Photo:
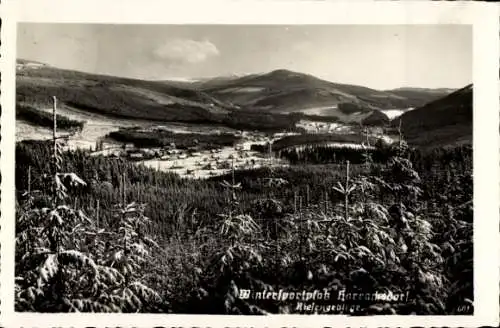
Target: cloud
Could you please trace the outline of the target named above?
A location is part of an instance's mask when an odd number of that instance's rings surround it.
[[[174,39],[166,42],[155,49],[154,54],[157,58],[170,61],[171,63],[176,64],[186,63],[193,64],[204,62],[211,57],[218,56],[220,53],[216,46],[208,40],[199,41],[188,39]]]

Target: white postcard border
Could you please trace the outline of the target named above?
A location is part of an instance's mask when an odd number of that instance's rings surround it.
[[[1,306],[0,325],[5,326],[45,327],[114,326],[131,327],[150,326],[329,326],[472,326],[497,324],[499,311],[499,182],[499,86],[498,82],[499,68],[499,10],[496,4],[469,2],[328,2],[306,1],[174,1],[89,0],[85,1],[10,0],[1,4],[2,26],[1,68],[2,72],[1,95],[2,112],[1,123],[1,169],[2,177],[1,212],[2,216],[1,243]],[[388,316],[354,317],[335,315],[274,315],[262,317],[246,316],[161,315],[141,314],[31,314],[14,312],[14,240],[15,236],[14,187],[15,91],[16,25],[17,21],[28,22],[70,22],[148,24],[384,24],[473,24],[474,48],[473,70],[474,94],[474,201],[475,206],[474,235],[474,260],[475,312],[473,316]]]

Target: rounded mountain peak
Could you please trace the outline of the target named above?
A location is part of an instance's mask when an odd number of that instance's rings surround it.
[[[298,73],[290,70],[284,69],[276,69],[278,70],[274,70],[269,73],[270,76],[285,78],[288,77],[295,77],[302,76],[305,74]]]

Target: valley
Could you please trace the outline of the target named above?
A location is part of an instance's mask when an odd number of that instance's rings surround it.
[[[84,124],[81,130],[69,132],[63,130],[58,133],[60,137],[67,136],[64,149],[71,150],[90,150],[90,156],[121,157],[129,159],[138,165],[142,165],[166,172],[172,172],[184,177],[195,178],[206,178],[226,174],[233,169],[253,169],[269,166],[284,166],[288,165],[287,161],[282,159],[272,159],[273,155],[265,152],[252,150],[252,146],[261,145],[272,148],[273,142],[290,135],[327,133],[333,136],[355,135],[359,127],[348,123],[336,123],[302,120],[296,123],[296,127],[304,132],[281,132],[269,133],[254,131],[241,131],[222,126],[168,122],[160,124],[154,121],[133,119],[114,119],[98,114],[91,113],[65,106],[57,109],[59,115]],[[129,129],[136,131],[141,131],[145,137],[154,135],[156,131],[163,131],[175,134],[196,134],[198,139],[202,140],[207,137],[211,136],[216,138],[222,134],[233,135],[236,139],[232,145],[225,146],[207,145],[211,149],[203,149],[194,144],[189,147],[182,147],[178,149],[170,141],[162,146],[134,145],[133,139],[129,142],[113,139],[110,135]],[[52,130],[18,119],[16,130],[17,141],[30,140],[52,140]],[[329,147],[361,147],[361,142],[340,142],[329,142]],[[371,128],[372,136],[381,138],[388,143],[394,141],[388,136],[382,134],[380,130]],[[39,108],[39,110],[48,114],[52,113],[52,108]],[[305,145],[296,145],[301,148]]]
[[[51,94],[59,95],[58,114],[84,124],[81,130],[70,132],[60,131],[60,135],[68,135],[66,147],[70,149],[84,149],[93,150],[93,156],[101,155],[133,158],[135,162],[164,171],[173,172],[190,177],[208,177],[227,173],[229,160],[238,168],[257,168],[268,164],[268,156],[251,150],[249,145],[271,142],[286,134],[318,133],[335,135],[356,134],[362,133],[359,127],[372,115],[375,102],[380,105],[385,100],[391,100],[378,110],[383,119],[380,123],[396,120],[411,109],[398,109],[393,107],[393,100],[404,101],[404,95],[410,94],[407,105],[415,104],[415,99],[424,99],[427,91],[430,100],[450,90],[399,90],[395,96],[389,90],[382,93],[366,88],[332,83],[317,79],[312,76],[283,70],[274,71],[268,74],[229,77],[224,79],[208,79],[193,83],[193,87],[187,87],[190,82],[182,82],[184,89],[177,86],[169,86],[169,81],[156,82],[134,80],[62,70],[38,63],[31,65],[28,60],[18,64],[18,100],[20,104],[32,106],[49,115],[52,111],[49,98]],[[231,145],[218,148],[216,153],[179,150],[179,154],[167,157],[157,148],[134,147],[123,152],[125,144],[107,136],[114,132],[130,128],[151,129],[161,129],[175,133],[195,133],[213,135],[228,133],[241,136],[240,145]],[[294,99],[293,92],[307,89],[314,90],[304,108],[297,108],[297,102],[293,110],[277,111],[269,106],[268,113],[261,113],[267,109],[255,103],[263,104],[264,99],[274,99],[277,95]],[[18,141],[51,139],[51,130],[20,118],[17,123],[16,137]],[[386,131],[380,126],[369,126],[370,133],[389,143],[398,138],[395,132]],[[110,92],[101,96],[107,107],[95,103],[92,88],[105,87]],[[356,105],[347,112],[339,101],[342,97],[353,100]],[[330,102],[329,106],[316,106],[315,94],[320,102]],[[175,115],[165,114],[160,107],[168,108]],[[143,115],[136,110],[140,107],[146,108]],[[286,165],[286,161],[279,160],[275,164]],[[197,113],[198,118],[193,118],[191,113]],[[197,159],[192,152],[201,154]],[[160,155],[152,159],[151,153]],[[369,98],[372,104],[365,103]]]

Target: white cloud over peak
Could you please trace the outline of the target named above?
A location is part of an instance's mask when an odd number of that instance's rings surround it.
[[[175,39],[167,41],[155,49],[154,53],[158,58],[170,61],[175,64],[186,63],[194,64],[203,62],[211,57],[218,56],[220,53],[216,45],[207,40],[199,41],[188,39]]]

